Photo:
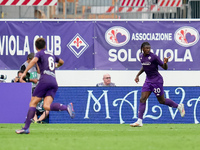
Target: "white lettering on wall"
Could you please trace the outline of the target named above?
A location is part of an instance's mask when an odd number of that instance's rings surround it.
[[[161,41],[159,40],[164,41],[164,40],[167,41],[172,41],[172,33],[133,33],[132,36],[131,40],[139,41],[143,40],[141,41],[147,41],[145,40],[152,41]]]
[[[16,36],[13,35],[9,36],[1,36],[0,39],[0,55],[19,55],[19,56],[27,54],[25,53],[30,53],[29,42],[28,36],[25,36],[25,38],[21,40],[21,39],[18,38],[21,36]],[[20,45],[23,45],[23,49],[20,49]],[[23,41],[23,43],[19,43],[22,41]]]
[[[129,50],[121,49],[118,50],[114,49],[110,49],[108,52],[109,58],[107,59],[111,62],[117,62],[115,61],[126,62],[124,61],[133,62],[140,61],[139,57],[140,55],[141,50],[137,50],[137,52],[133,51],[135,50],[127,49]],[[155,52],[156,55],[159,56],[161,60],[164,60],[164,57],[167,57],[172,56],[169,58],[169,62],[173,61],[176,62],[187,62],[185,61],[193,62],[192,54],[191,53],[190,49],[186,49],[183,53],[184,53],[184,56],[179,56],[178,51],[179,53],[178,49],[173,50],[171,49],[165,49],[167,50],[160,49],[156,49]],[[152,49],[151,50],[154,54],[154,50]]]
[[[181,99],[179,103],[183,103],[183,102],[185,98],[185,93],[184,89],[179,87],[180,88],[176,88],[175,90],[175,94],[178,94],[176,95],[180,94],[181,91],[182,94]],[[172,119],[174,120],[176,115],[178,111],[178,109],[175,110],[175,114],[173,111],[173,108],[169,107],[169,109]],[[166,98],[170,98],[169,94],[169,90],[165,90],[165,92]]]
[[[136,119],[137,117],[137,96],[138,90],[134,90],[136,91],[129,92],[126,96],[125,94],[124,98],[120,98],[116,99],[113,101],[113,105],[114,107],[118,106],[118,103],[116,102],[121,101],[119,108],[119,114],[120,124],[121,124],[125,123],[123,119],[122,118],[122,107],[125,102],[129,104],[133,111],[133,115],[132,119]],[[128,96],[132,95],[130,94],[134,94],[133,104],[128,100]]]
[[[101,109],[101,105],[100,101],[102,98],[103,96],[105,101],[106,119],[111,119],[111,117],[109,115],[109,109],[108,102],[108,98],[107,94],[108,90],[103,90],[103,94],[97,99],[93,94],[93,92],[92,94],[93,90],[88,90],[88,95],[87,104],[86,111],[84,119],[89,119],[89,111],[91,99],[95,101],[93,102],[95,102],[93,106],[93,110],[96,112],[99,112]]]
[[[194,123],[197,124],[200,122],[197,120],[196,111],[197,113],[197,105],[200,100],[200,96],[197,98],[193,98],[189,100],[188,99],[187,106],[190,107],[192,106],[192,101],[196,101],[194,105],[194,109],[193,113],[194,117]]]
[[[131,107],[129,107],[133,112],[133,117],[130,119],[137,119],[137,114],[138,116],[137,109],[138,111],[137,104],[138,90],[137,90],[127,93],[124,97],[120,98],[122,97],[112,100],[111,99],[113,107],[119,107],[118,114],[119,112],[119,120],[120,124],[126,123],[125,122],[123,119],[123,115],[122,111],[123,105],[127,105],[127,104]],[[86,108],[85,115],[84,119],[89,119],[89,112],[91,104],[91,98],[94,102],[93,107],[94,112],[96,113],[100,112],[101,108],[101,104],[100,101],[103,97],[104,99],[105,105],[106,119],[111,119],[109,109],[109,105],[108,100],[109,102],[108,95],[109,90],[102,90],[102,95],[97,99],[93,93],[93,90],[88,90],[88,95],[87,104]],[[157,120],[163,116],[162,107],[161,107],[158,105],[153,105],[151,108],[147,99],[146,106],[146,107],[143,118],[149,118],[155,120]],[[194,107],[193,115],[194,117],[194,123],[199,123],[199,121],[197,119],[197,105],[200,100],[200,96],[197,98],[193,98],[187,101],[187,105],[188,107],[192,107],[193,103],[192,105],[193,100],[195,102]],[[186,95],[184,88],[179,87],[174,90],[176,95],[180,95],[178,97],[180,100],[177,102],[177,98],[176,101],[177,103],[184,103],[185,97],[185,93]],[[176,117],[178,112],[178,109],[177,109],[169,107],[169,112],[171,116],[171,117],[173,121]],[[170,91],[168,90],[164,90],[166,98],[170,98]],[[150,109],[155,115],[149,115],[152,114],[150,111]],[[162,105],[164,107],[168,107],[163,105]]]
[[[17,35],[18,36],[10,35],[12,36],[2,35],[4,36],[0,36],[0,55],[9,55],[13,56],[15,55],[19,56],[28,54],[31,52],[30,49],[30,40],[28,36],[24,36],[24,37]],[[61,53],[61,37],[56,35],[52,36],[48,36],[44,38],[46,38],[46,44],[47,50],[52,52],[55,55],[60,55]],[[35,43],[36,39],[43,36],[36,35],[33,40],[33,44],[31,47],[33,46],[34,53],[38,52],[37,51],[35,47]]]

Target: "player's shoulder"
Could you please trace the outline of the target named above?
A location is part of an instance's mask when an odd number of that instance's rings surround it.
[[[42,51],[38,51],[36,54],[36,57],[44,57],[49,56],[53,56],[55,55],[51,52],[46,50],[40,50]]]
[[[149,55],[155,56],[156,54],[152,52],[150,52]]]
[[[54,56],[54,54],[52,52],[45,50],[44,53],[49,55]]]
[[[113,84],[111,81],[110,86],[116,86],[114,82]]]
[[[99,83],[96,84],[97,87],[101,87],[104,86],[103,82]]]
[[[149,55],[154,58],[158,58],[158,57],[154,52],[153,54],[151,51]]]

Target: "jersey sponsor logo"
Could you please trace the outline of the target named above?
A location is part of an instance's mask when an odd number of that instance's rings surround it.
[[[143,65],[151,65],[151,62],[142,62],[144,63],[140,63]]]
[[[52,72],[48,70],[44,70],[43,74],[46,74],[51,76],[55,78],[55,74]]]
[[[110,28],[106,31],[105,35],[105,39],[108,44],[112,46],[119,47],[124,45],[128,43],[130,39],[130,34],[128,30],[123,27],[119,26],[115,26]]]
[[[189,26],[186,26],[182,27],[176,30],[175,35],[174,33],[174,38],[177,44],[178,44],[184,47],[189,47],[195,45],[199,40],[199,35],[198,31],[194,28]]]
[[[78,59],[85,51],[89,46],[87,42],[77,33],[73,38],[67,45],[67,46]]]

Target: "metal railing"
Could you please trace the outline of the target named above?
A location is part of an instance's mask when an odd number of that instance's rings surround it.
[[[31,19],[38,18],[57,19],[55,18],[64,19],[187,19],[200,18],[200,0],[182,0],[182,7],[157,7],[158,3],[157,0],[147,0],[148,4],[144,7],[134,7],[126,6],[122,7],[120,4],[120,0],[59,0],[56,6],[0,6],[0,11],[1,15],[0,18],[11,19]],[[156,8],[151,8],[154,6]]]

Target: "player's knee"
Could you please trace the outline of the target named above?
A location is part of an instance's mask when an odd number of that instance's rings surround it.
[[[165,104],[165,101],[161,100],[159,100],[160,105],[161,104]]]
[[[147,99],[146,97],[141,97],[140,100],[141,103],[145,103]]]
[[[44,109],[50,111],[50,106],[46,104],[44,104],[43,107]]]
[[[29,107],[36,107],[37,105],[38,104],[34,101],[32,101],[29,103]]]

